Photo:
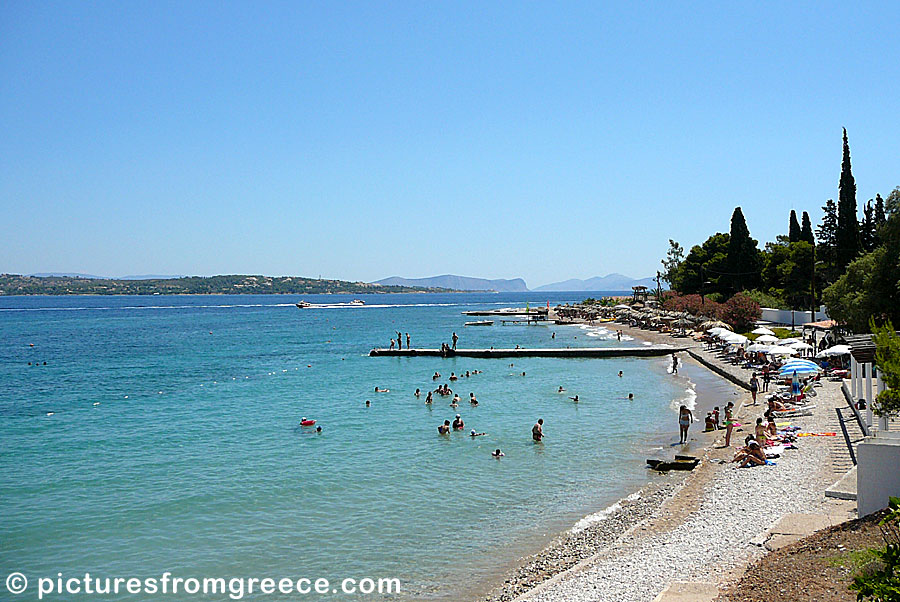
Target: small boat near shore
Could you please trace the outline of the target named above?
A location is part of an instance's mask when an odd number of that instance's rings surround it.
[[[492,326],[495,322],[491,320],[480,320],[482,321],[477,321],[465,322],[464,326]]]
[[[646,462],[651,469],[663,472],[671,470],[684,471],[691,471],[699,464],[700,460],[698,457],[676,455],[674,461],[669,461],[657,459],[647,459]]]

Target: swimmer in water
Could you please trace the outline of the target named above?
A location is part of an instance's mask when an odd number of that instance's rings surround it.
[[[432,392],[429,391],[427,394],[425,402],[425,404],[431,404],[433,401]]]
[[[492,454],[493,457],[498,458],[505,456],[505,455],[498,447]]]
[[[433,380],[437,380],[441,378],[441,375],[437,372],[436,371],[432,377]]]
[[[371,403],[370,400],[366,400],[365,403],[365,407],[370,407]]]
[[[476,406],[478,405],[479,401],[475,398],[474,393],[470,393],[470,397],[469,401],[471,405]]]
[[[450,381],[455,381],[459,378],[454,374],[456,373],[451,372],[451,374],[449,378]]]
[[[485,432],[477,433],[473,428],[470,433],[470,436],[474,438],[474,437],[483,436],[487,434]]]
[[[388,389],[380,389],[380,388],[376,386],[374,389],[374,392],[379,393],[386,393],[391,391]]]
[[[321,426],[317,426],[316,429],[316,433],[320,433],[322,432],[322,428]]]
[[[620,370],[618,373],[618,377],[623,377],[623,371]]]
[[[543,419],[539,419],[532,429],[532,434],[534,442],[541,442],[544,435],[542,429]]]
[[[569,397],[569,399],[573,400],[576,403],[580,402],[579,401],[579,397],[577,394],[573,397]]]
[[[420,398],[420,390],[418,387],[415,391],[414,396],[418,398],[419,396]]]
[[[438,426],[437,429],[439,434],[444,435],[449,434],[450,430],[450,422],[449,420],[445,420],[443,424]]]
[[[561,386],[559,386],[558,389],[557,393],[561,393],[565,392],[565,389]]]
[[[454,430],[463,430],[465,425],[464,422],[459,414],[457,414],[453,422],[452,426]]]

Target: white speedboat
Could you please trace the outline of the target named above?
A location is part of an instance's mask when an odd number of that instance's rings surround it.
[[[312,307],[312,304],[303,300],[295,304],[299,309],[306,308]]]
[[[354,299],[354,300],[348,303],[348,305],[355,306],[364,306],[365,302],[359,299]]]

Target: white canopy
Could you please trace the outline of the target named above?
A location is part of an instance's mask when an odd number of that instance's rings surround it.
[[[754,343],[745,349],[749,352],[760,352],[767,353],[770,349],[770,347],[766,345],[758,343]]]
[[[774,331],[764,327],[759,327],[750,332],[753,334],[762,335],[775,335]]]
[[[776,336],[769,334],[763,334],[756,338],[755,341],[762,343],[771,343],[776,342],[779,340]]]
[[[789,347],[798,350],[809,350],[813,349],[812,345],[797,341],[799,342],[794,342],[787,345]]]

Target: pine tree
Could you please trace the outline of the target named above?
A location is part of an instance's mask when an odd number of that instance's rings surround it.
[[[864,207],[863,214],[863,219],[859,222],[860,242],[863,252],[869,252],[874,250],[876,236],[875,232],[876,228],[875,223],[873,201],[870,199]]]
[[[789,243],[797,242],[801,240],[801,228],[798,222],[796,212],[792,209],[790,213],[789,226]]]
[[[876,194],[875,200],[874,219],[876,227],[880,226],[886,222],[886,217],[885,210],[884,201],[880,194]]]
[[[822,207],[823,213],[822,223],[816,229],[818,257],[824,264],[823,276],[826,286],[836,280],[839,275],[836,265],[837,243],[837,207],[834,199],[828,199],[826,205]]]
[[[734,210],[731,220],[731,228],[726,263],[730,292],[734,293],[749,289],[755,288],[761,280],[761,268],[760,255],[756,240],[752,239],[740,206]]]
[[[815,245],[815,239],[812,230],[809,214],[803,210],[801,224],[802,222],[800,240],[805,241],[811,244],[811,245]]]
[[[852,174],[849,144],[846,129],[843,128],[843,151],[841,175],[839,185],[839,197],[837,209],[836,252],[835,260],[837,265],[842,271],[859,253],[861,249],[857,211],[856,190],[855,180]]]

